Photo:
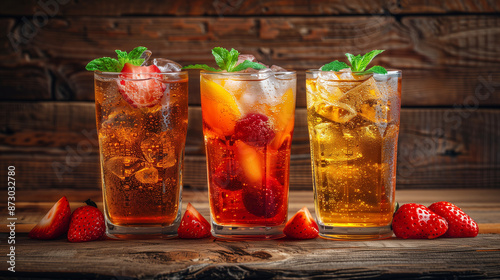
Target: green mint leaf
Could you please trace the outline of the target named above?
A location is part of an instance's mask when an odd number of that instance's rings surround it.
[[[233,48],[232,48],[230,52],[228,54],[226,58],[227,71],[229,72],[233,72],[234,71],[233,68],[235,67],[238,60],[239,52]]]
[[[229,72],[236,72],[244,70],[248,68],[252,68],[258,70],[264,69],[267,68],[263,65],[256,62],[252,62],[248,60],[246,60],[239,64],[235,67]]]
[[[115,51],[117,54],[118,59],[127,58],[127,52],[119,50],[115,50]]]
[[[201,69],[212,72],[219,72],[223,70],[216,69],[205,64],[196,64],[194,65],[190,65],[182,67],[182,69]]]
[[[380,66],[376,65],[378,66],[374,66],[364,72],[367,73],[372,73],[383,74],[387,74],[387,71],[384,67]]]
[[[114,72],[120,72],[122,69],[125,63],[130,63],[136,66],[141,66],[145,59],[139,58],[142,56],[143,52],[147,50],[147,48],[141,46],[136,48],[127,54],[127,51],[115,50],[117,55],[118,59],[106,57],[95,59],[90,62],[86,65],[86,70],[91,71]]]
[[[361,56],[359,55],[355,56],[349,53],[344,54],[347,56],[348,60],[349,61],[351,65],[350,67],[353,72],[359,71],[358,70],[358,62],[361,58]]]
[[[118,56],[118,61],[121,66],[120,71],[126,63],[129,63],[135,66],[141,66],[144,61],[145,60],[140,58],[145,50],[148,48],[144,47],[140,46],[141,47],[137,47],[127,54],[127,52],[119,50],[115,50]]]
[[[125,63],[129,63],[136,66],[141,66],[144,61],[145,60],[140,58],[138,59],[130,59]]]
[[[227,62],[227,58],[229,54],[229,52],[227,49],[220,47],[214,47],[216,48],[212,49],[212,53],[215,58],[217,64],[221,70],[227,70],[228,68]]]
[[[123,66],[121,65],[120,65],[119,61],[113,58],[107,57],[103,57],[101,58],[95,59],[90,62],[86,65],[86,70],[91,71],[112,72],[120,72]]]
[[[214,57],[216,62],[220,69],[216,69],[209,66],[205,64],[198,64],[185,66],[181,69],[202,69],[208,71],[215,72],[219,72],[225,70],[228,72],[236,72],[244,70],[248,68],[252,68],[258,70],[267,68],[266,67],[258,63],[246,60],[239,64],[237,64],[240,53],[233,48],[229,52],[227,49],[220,47],[216,47],[212,49],[212,53]]]
[[[323,66],[320,70],[325,71],[339,71],[346,68],[350,68],[349,67],[346,63],[335,60],[337,61],[333,61]]]
[[[349,53],[347,53],[345,54],[348,59],[349,63],[352,65],[353,65],[355,60],[355,56]]]
[[[343,62],[335,61],[332,62],[323,66],[320,70],[325,71],[338,71],[346,68],[350,68],[352,72],[358,72],[359,75],[372,73],[385,74],[387,73],[386,69],[380,66],[374,66],[368,70],[364,71],[368,65],[374,58],[376,56],[385,50],[373,50],[363,55],[355,55],[348,53],[345,54],[347,58],[351,65],[349,66]]]
[[[353,69],[351,70],[354,72],[358,71],[362,71],[361,68],[361,62],[363,57],[359,54],[354,57],[354,62],[352,66]]]
[[[385,51],[383,50],[372,50],[364,55],[358,63],[360,63],[356,66],[360,67],[356,70],[359,71],[364,71],[368,65],[373,59],[374,57],[383,52]]]
[[[142,46],[138,46],[140,47],[137,47],[128,53],[127,57],[129,61],[130,60],[139,59],[144,51],[148,49],[147,48]]]

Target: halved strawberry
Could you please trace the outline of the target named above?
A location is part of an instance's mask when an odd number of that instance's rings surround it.
[[[125,63],[118,80],[118,88],[124,99],[132,106],[137,108],[146,107],[151,107],[157,104],[163,96],[166,86],[161,80],[161,74],[156,74],[161,72],[158,67],[154,65],[146,66],[135,66],[129,63]]]
[[[56,202],[53,206],[37,225],[29,232],[29,237],[35,239],[53,239],[58,237],[67,232],[69,227],[71,212],[68,200],[64,195],[60,200]]]
[[[312,239],[317,237],[319,233],[319,229],[317,224],[314,220],[312,216],[307,207],[304,207],[298,211],[286,224],[283,233],[288,237],[298,239]]]
[[[68,241],[73,242],[82,242],[98,240],[102,240],[105,235],[105,221],[102,212],[98,209],[96,204],[92,200],[88,199],[88,200],[84,202],[88,205],[82,206],[76,209],[71,216],[70,226],[68,232]]]
[[[178,237],[188,239],[205,238],[211,236],[210,229],[211,231],[211,227],[208,221],[188,202],[187,208],[181,221],[180,225],[178,229]]]
[[[278,180],[272,177],[268,177],[264,186],[262,183],[254,185],[246,185],[243,190],[243,203],[248,212],[256,216],[270,218],[276,216],[280,209],[280,207],[284,207],[284,189]]]
[[[408,239],[431,239],[436,238],[444,234],[448,230],[448,225],[446,220],[423,205],[414,203],[409,203],[401,206],[394,215],[392,226],[395,235],[400,238]]]
[[[477,224],[473,219],[457,206],[449,202],[442,201],[440,202],[436,202],[429,206],[429,210],[430,209],[441,217],[445,218],[448,223],[448,229],[442,237],[452,237],[456,238],[467,237],[473,237],[477,236],[479,230]]]

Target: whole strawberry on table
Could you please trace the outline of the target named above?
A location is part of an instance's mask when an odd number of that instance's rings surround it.
[[[405,204],[398,209],[394,215],[392,226],[395,235],[400,238],[409,239],[431,239],[439,237],[450,237],[454,238],[473,237],[477,236],[479,230],[476,222],[468,215],[457,206],[448,202],[443,201],[434,203],[427,208],[423,205],[414,203]]]
[[[95,203],[89,199],[86,202],[87,206],[81,206],[71,213],[69,202],[66,197],[62,197],[48,212],[40,221],[29,233],[29,238],[46,240],[58,238],[66,234],[69,242],[81,242],[105,239],[105,225],[104,216]]]

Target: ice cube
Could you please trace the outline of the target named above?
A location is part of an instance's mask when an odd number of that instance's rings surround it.
[[[157,167],[162,168],[166,168],[174,166],[177,162],[175,145],[178,144],[174,142],[174,138],[171,136],[169,132],[165,131],[159,134],[154,134],[143,140],[140,145],[145,159],[150,163]]]
[[[135,178],[139,181],[144,184],[153,184],[158,182],[158,178],[159,178],[158,174],[158,170],[149,164],[135,173]]]
[[[380,126],[384,130],[387,125],[388,117],[388,104],[387,95],[385,90],[380,90],[373,77],[371,77],[347,92],[341,100],[343,102],[350,105],[355,108],[360,116],[369,121]]]
[[[323,102],[317,102],[314,109],[317,114],[334,122],[342,124],[346,123],[356,116],[356,111],[354,108],[347,104],[335,101],[331,102],[325,102],[323,99]]]
[[[339,80],[338,76],[332,71],[321,71],[323,72],[319,72],[319,79],[325,81],[332,81]]]
[[[149,58],[151,57],[152,53],[150,50],[145,50],[140,57],[142,59],[144,59],[144,61],[141,65],[141,66],[145,66],[149,65]]]
[[[383,123],[387,124],[388,120],[388,107],[387,103],[380,99],[369,99],[371,100],[366,100],[366,102],[360,105],[358,109],[360,116],[373,123],[378,124],[383,124]]]
[[[238,56],[238,60],[236,64],[237,65],[241,63],[246,60],[248,60],[252,62],[257,62],[257,60],[254,55],[248,54],[241,54]]]
[[[270,70],[265,71],[260,71],[255,75],[259,75],[259,79],[253,80],[252,81],[235,79],[234,80],[228,79],[224,85],[224,88],[233,95],[241,106],[242,114],[252,111],[265,112],[265,107],[274,106],[278,104],[281,96],[284,92],[281,88],[282,83],[277,80]]]
[[[112,112],[107,116],[106,120],[102,123],[103,134],[114,134],[118,141],[126,144],[131,145],[138,141],[141,136],[142,131],[140,128],[142,124],[142,114],[140,110],[132,108],[127,105],[115,108],[114,108]]]
[[[274,77],[274,74],[272,70],[268,68],[265,69],[257,70],[256,74],[256,78],[260,80],[264,80],[270,78],[270,77]],[[255,70],[254,68],[253,70]]]
[[[382,93],[379,89],[372,76],[370,78],[360,83],[355,83],[358,85],[347,92],[338,100],[341,102],[348,105],[353,108],[364,118],[373,123],[387,123],[387,114],[388,110],[387,103],[387,95]]]
[[[314,127],[314,132],[315,140],[312,145],[318,145],[317,149],[320,154],[320,160],[331,161],[342,161],[360,158],[362,154],[360,149],[359,140],[353,131],[342,127],[341,125],[334,123],[329,123],[325,122],[319,124]]]
[[[356,78],[354,77],[352,72],[350,68],[344,68],[346,69],[341,69],[337,75],[340,80],[356,80]]]
[[[387,98],[385,92],[381,92],[375,81],[373,77],[371,77],[360,83],[356,83],[356,87],[353,88],[346,92],[345,96],[353,100],[358,105],[366,102],[367,100],[380,99],[386,100]]]
[[[124,179],[131,176],[135,173],[142,168],[142,161],[138,158],[130,156],[117,156],[109,159],[105,162],[104,167],[105,172],[109,171],[123,180]]]
[[[256,62],[266,67],[266,69],[268,69],[270,68],[266,65],[262,63],[257,61],[257,60],[254,55],[248,54],[240,54],[238,57],[238,59],[236,65],[237,65],[245,61],[246,60],[248,60],[252,62]],[[262,70],[257,70],[252,68],[248,68],[239,72],[248,73],[257,73]],[[263,70],[265,70],[264,68]]]
[[[334,101],[340,99],[344,94],[340,88],[339,89],[339,84],[337,76],[332,72],[327,72],[323,73],[320,73],[319,77],[318,77],[316,86],[319,92],[320,97],[326,101]]]
[[[155,58],[154,60],[153,58],[152,64],[156,65],[162,73],[177,72],[178,72],[182,70],[182,66],[174,61],[163,58]]]
[[[281,67],[276,65],[273,65],[269,68],[274,72],[286,72],[287,70]]]

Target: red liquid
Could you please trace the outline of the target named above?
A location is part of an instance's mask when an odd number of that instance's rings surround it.
[[[278,226],[282,225],[287,221],[290,152],[294,121],[295,97],[295,79],[275,81],[281,85],[274,95],[258,92],[269,85],[266,80],[243,80],[227,76],[201,76],[201,99],[204,135],[207,158],[211,216],[214,223],[220,226],[230,227],[235,226],[241,227]]]
[[[268,146],[256,148],[246,144],[239,140],[224,140],[216,138],[207,138],[206,143],[209,162],[209,182],[210,204],[214,222],[221,225],[241,226],[245,225],[276,226],[286,222],[287,216],[288,192],[288,179],[290,155],[290,141],[284,141],[281,147],[276,150]]]

